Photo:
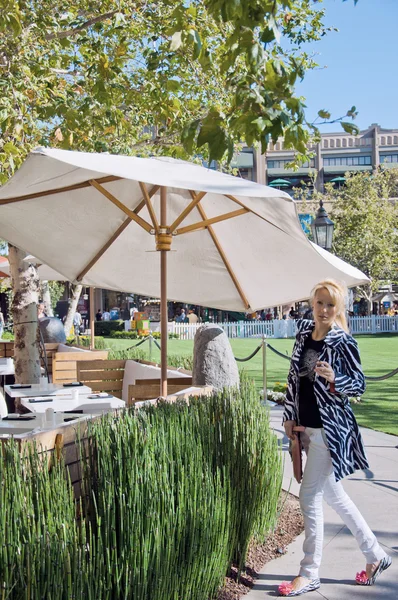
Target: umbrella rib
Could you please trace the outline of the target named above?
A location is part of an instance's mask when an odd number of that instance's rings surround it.
[[[238,292],[241,299],[244,304],[246,309],[250,309],[250,305],[246,296],[232,268],[220,243],[211,225],[209,225],[208,228],[209,233],[230,276]],[[208,221],[207,217],[200,203],[197,206],[199,212],[201,216],[204,221]]]
[[[248,213],[250,209],[244,208],[221,215],[208,219],[207,218],[202,221],[193,224],[176,230],[175,235],[179,235],[207,228],[213,224],[239,216]],[[199,208],[200,204],[197,205]]]
[[[87,265],[77,277],[76,280],[80,281],[95,264],[113,243],[121,234],[132,221],[133,219],[128,217],[99,251],[95,256]],[[142,208],[147,204],[143,198],[134,210],[134,213],[139,213]],[[158,191],[160,186],[156,185],[150,190],[149,195],[150,198]]]
[[[144,199],[154,228],[156,233],[158,233],[159,229],[159,225],[157,219],[154,209],[150,200],[150,197],[147,190],[145,183],[141,182],[139,182],[140,187],[143,194]]]
[[[260,218],[271,225],[272,226],[284,233],[286,233],[283,229],[278,226],[261,215],[251,209],[246,207],[243,203],[233,196],[228,194],[224,194],[225,197],[231,200],[241,206],[245,208],[250,212],[256,216]]]
[[[171,225],[168,232],[172,233],[178,226],[195,207],[206,194],[208,192],[200,192],[196,195],[194,191],[190,190],[189,191],[193,199],[191,203],[187,206]]]
[[[49,190],[45,190],[41,192],[37,192],[17,197],[5,199],[0,199],[0,205],[3,205],[42,197],[81,189],[86,187],[90,187],[90,181],[83,182],[60,188]],[[97,178],[97,182],[101,184],[120,180],[122,177],[114,176],[106,176],[98,179]]]
[[[152,225],[140,217],[134,212],[128,208],[107,190],[100,185],[96,180],[90,180],[90,184],[121,210],[129,217],[149,233],[151,233],[153,229]]]

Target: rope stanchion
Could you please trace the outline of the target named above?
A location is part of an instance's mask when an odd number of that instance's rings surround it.
[[[276,354],[281,357],[290,361],[291,359],[291,357],[282,353],[276,349],[267,342],[267,347],[268,347]]]
[[[136,344],[126,349],[126,351],[132,350],[133,349],[141,345],[145,342],[148,341],[151,336],[149,335]]]
[[[259,351],[262,347],[262,344],[260,344],[253,352],[252,354],[245,358],[240,358],[234,357],[236,361],[241,362],[245,362],[249,360],[255,356]]]
[[[381,376],[370,376],[364,375],[365,379],[370,382],[377,381],[382,381],[392,377],[398,374],[398,368],[396,368],[396,369]],[[267,346],[276,354],[281,357],[290,361],[291,359],[292,358],[287,355],[285,355],[274,348],[268,343],[267,342]]]

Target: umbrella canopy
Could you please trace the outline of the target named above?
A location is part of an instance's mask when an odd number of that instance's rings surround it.
[[[337,183],[344,183],[346,180],[346,178],[342,176],[338,176],[330,180],[330,182]]]
[[[276,179],[269,183],[269,186],[291,186],[291,182],[287,180],[283,179]]]
[[[65,277],[47,265],[42,264],[33,256],[30,255],[25,258],[25,260],[36,265],[37,270],[39,277],[41,281],[66,281]],[[4,257],[0,257],[0,276],[7,277],[11,277],[10,270],[10,265],[8,260]]]
[[[326,277],[344,280],[349,287],[368,282],[364,274],[344,263],[338,265],[311,245],[302,230],[292,198],[286,193],[242,179],[216,172],[194,164],[168,158],[142,158],[47,149],[33,151],[12,179],[0,189],[0,237],[29,252],[64,276],[67,280],[110,289],[128,289],[142,295],[160,297],[166,303],[166,258],[168,254],[168,299],[233,311],[254,311],[265,307],[307,298],[314,284]],[[167,321],[167,305],[162,304],[163,323]],[[161,348],[166,348],[167,332]]]
[[[45,149],[32,152],[11,180],[0,189],[0,236],[35,256],[71,281],[108,289],[128,289],[145,296],[160,297],[160,266],[155,250],[156,226],[160,220],[160,186],[168,186],[166,223],[173,235],[169,260],[168,295],[169,299],[234,311],[253,310],[306,298],[313,284],[326,276],[344,279],[349,287],[369,281],[364,274],[350,267],[338,268],[314,249],[301,229],[294,201],[284,192],[207,169],[187,162],[162,158],[141,158]]]

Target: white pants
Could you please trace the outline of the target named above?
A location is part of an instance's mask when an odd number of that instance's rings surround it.
[[[340,481],[336,482],[333,470],[331,457],[328,449],[324,429],[306,428],[301,438],[307,454],[307,460],[301,485],[299,498],[304,519],[305,533],[305,538],[303,546],[304,556],[300,564],[300,576],[312,579],[319,578],[318,571],[321,563],[323,542],[323,511],[322,502],[323,498],[337,513],[355,537],[367,563],[373,563],[379,561],[386,555],[378,543],[376,538],[355,505],[345,492]]]

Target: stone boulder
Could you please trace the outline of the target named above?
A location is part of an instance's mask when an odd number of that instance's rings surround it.
[[[194,340],[193,371],[193,385],[212,385],[216,390],[220,390],[226,387],[234,387],[239,386],[239,374],[237,364],[235,359],[227,336],[223,330],[219,326],[212,324],[205,324],[198,329]]]
[[[66,338],[63,324],[61,320],[55,317],[45,317],[39,320],[39,326],[43,337],[44,343],[66,343]]]

